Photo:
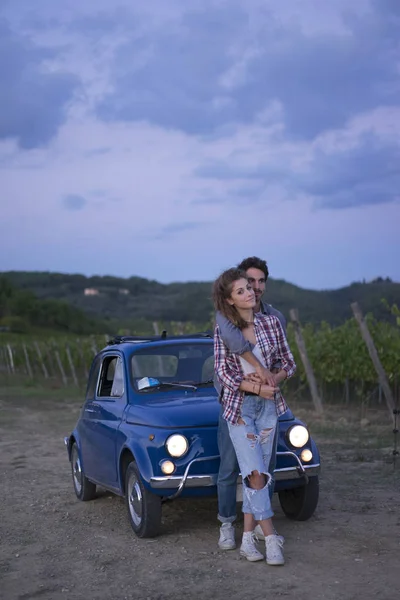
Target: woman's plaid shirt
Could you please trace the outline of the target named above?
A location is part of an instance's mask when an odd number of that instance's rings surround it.
[[[222,340],[218,324],[214,332],[214,346],[215,370],[223,389],[222,396],[222,403],[224,408],[223,418],[236,425],[241,413],[241,407],[245,393],[239,389],[244,376],[239,356],[231,352]],[[288,379],[295,373],[296,366],[279,319],[272,315],[264,315],[258,312],[254,317],[254,326],[255,336],[264,358],[266,368],[270,369],[277,361],[281,361],[282,368],[286,371]],[[280,390],[275,395],[277,415],[283,414],[288,408]]]

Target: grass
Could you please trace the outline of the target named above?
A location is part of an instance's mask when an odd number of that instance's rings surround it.
[[[9,397],[38,398],[71,398],[75,397],[83,400],[85,393],[85,388],[83,385],[78,388],[72,385],[63,386],[62,382],[54,379],[44,380],[33,380],[26,377],[15,377],[4,375],[0,376],[0,397],[4,398]]]

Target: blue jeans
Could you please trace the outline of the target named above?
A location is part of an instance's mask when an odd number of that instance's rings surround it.
[[[277,422],[276,406],[274,401],[261,398],[252,395],[244,397],[241,409],[241,417],[242,423],[232,424],[228,422],[229,433],[235,449],[243,481],[243,505],[242,509],[245,514],[252,514],[255,520],[259,521],[273,517],[269,492],[269,487],[271,483],[271,478],[268,470],[273,447]],[[253,472],[266,475],[264,487],[260,489],[251,488],[248,478]]]
[[[239,467],[234,447],[229,434],[228,423],[222,416],[223,409],[222,405],[219,417],[218,438],[218,445],[220,456],[220,464],[217,483],[218,495],[218,518],[221,523],[233,523],[236,519],[236,495],[237,481],[239,474]],[[278,434],[278,427],[276,427],[276,431],[268,470],[272,477],[271,484],[268,489],[271,500],[274,490],[274,484],[273,475],[276,465],[276,457]]]

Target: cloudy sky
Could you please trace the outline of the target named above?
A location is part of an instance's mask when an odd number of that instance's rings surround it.
[[[400,279],[400,0],[301,0],[62,0],[0,0],[0,270],[44,270],[125,276],[138,275],[161,281],[209,280],[247,255],[259,255],[268,260],[272,276],[311,288],[333,288],[380,275]]]

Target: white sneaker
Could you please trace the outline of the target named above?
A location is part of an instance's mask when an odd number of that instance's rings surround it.
[[[265,537],[261,527],[258,523],[254,530],[254,534],[257,539],[257,540],[261,541],[265,540]],[[278,534],[275,528],[274,529],[274,535],[276,535],[281,542],[283,545],[285,541],[285,539],[283,536]]]
[[[280,541],[278,536],[274,535],[270,535],[265,538],[266,554],[266,560],[267,564],[272,565],[283,565],[285,562],[282,550],[283,543]]]
[[[218,545],[221,550],[232,550],[236,548],[235,535],[235,529],[231,523],[223,523],[220,529],[220,535]]]
[[[242,543],[240,549],[240,556],[244,557],[251,562],[255,562],[257,561],[264,560],[264,556],[258,551],[255,545],[255,540],[253,532],[248,532],[243,534]]]

